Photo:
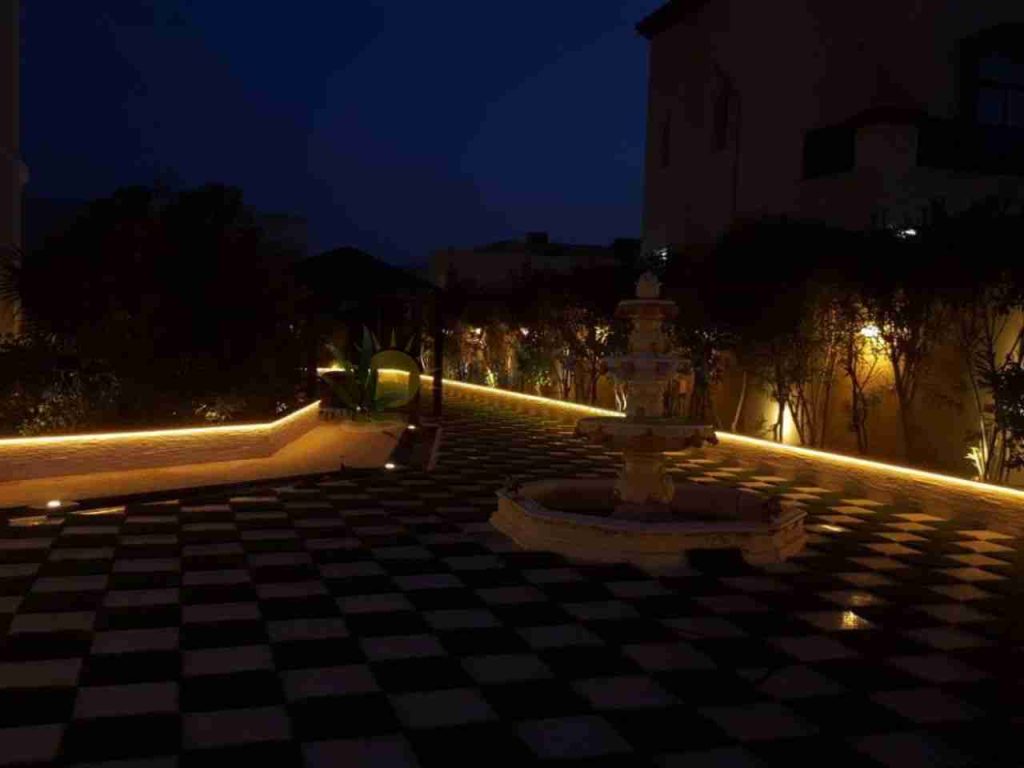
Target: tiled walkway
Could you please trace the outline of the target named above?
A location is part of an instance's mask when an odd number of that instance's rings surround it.
[[[517,551],[485,525],[504,478],[613,472],[615,459],[572,438],[571,426],[473,403],[452,402],[447,412],[441,458],[435,472],[347,473],[296,486],[253,488],[247,495],[141,505],[32,525],[0,526],[0,764],[232,765],[255,759],[257,765],[523,765],[538,759],[615,765],[746,766],[1020,766],[1019,735],[1024,722],[1024,585],[1020,539],[985,529],[984,518],[949,520],[792,484],[761,472],[688,462],[678,471],[707,481],[759,483],[767,493],[801,493],[810,510],[812,541],[802,556],[783,566],[761,571],[719,558],[658,578],[629,567],[587,566],[544,554]]]

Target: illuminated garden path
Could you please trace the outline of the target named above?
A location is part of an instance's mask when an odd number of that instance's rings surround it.
[[[1004,747],[1024,718],[1021,540],[985,529],[984,523],[840,498],[829,491],[806,491],[812,538],[804,555],[782,566],[757,570],[722,557],[659,578],[627,566],[594,566],[518,550],[487,527],[496,489],[508,478],[613,473],[616,459],[573,438],[570,424],[459,398],[447,404],[441,455],[435,471],[347,472],[301,483],[254,486],[242,496],[213,492],[175,502],[130,505],[101,514],[77,514],[42,525],[0,527],[0,764],[92,764],[120,758],[136,765],[223,763],[255,757],[275,765],[450,765],[453,759],[514,765],[564,758],[614,765],[759,766],[827,760],[829,765],[1017,765],[1019,754]],[[689,462],[680,472],[731,482],[718,466]],[[791,493],[789,483],[753,480]]]

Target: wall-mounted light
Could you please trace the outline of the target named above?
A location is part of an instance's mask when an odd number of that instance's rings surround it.
[[[392,462],[388,462],[383,466],[387,470],[392,470],[396,469],[396,464]]]

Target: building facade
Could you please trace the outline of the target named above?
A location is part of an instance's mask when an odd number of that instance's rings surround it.
[[[524,240],[504,241],[467,249],[449,248],[432,253],[430,269],[432,282],[443,287],[456,282],[471,290],[498,291],[517,288],[529,273],[554,273],[567,274],[577,271],[611,266],[638,250],[639,242],[628,239],[620,239],[607,246],[557,243],[550,240],[547,232],[528,233]]]
[[[7,256],[20,252],[22,221],[22,191],[27,178],[27,170],[20,156],[20,0],[0,0],[0,247]],[[15,307],[0,298],[0,334],[17,331],[18,317]]]
[[[742,0],[673,0],[637,25],[639,32],[651,41],[644,211],[644,248],[707,249],[738,219],[777,215],[814,219],[853,229],[875,226],[914,227],[934,199],[955,210],[987,195],[1018,196],[1024,170],[1024,5],[1017,0],[988,0],[976,3],[941,0],[863,0],[854,4],[827,0],[778,0],[759,4]]]

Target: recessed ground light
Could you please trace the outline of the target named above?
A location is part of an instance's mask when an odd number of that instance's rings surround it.
[[[28,507],[33,511],[44,514],[50,514],[59,513],[64,514],[76,510],[79,506],[78,502],[53,499],[39,504]]]
[[[388,470],[392,470],[396,469],[396,464],[392,462],[388,462],[383,466]]]

